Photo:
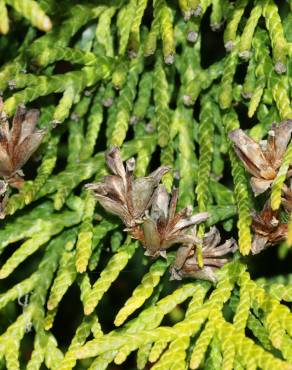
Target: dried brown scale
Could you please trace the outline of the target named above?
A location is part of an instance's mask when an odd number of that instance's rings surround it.
[[[3,103],[1,97],[0,100],[0,169],[0,176],[13,187],[20,188],[23,184],[23,173],[21,169],[35,151],[39,146],[47,130],[37,130],[36,127],[40,111],[33,109],[26,112],[24,106],[19,106],[13,119],[11,130],[9,127],[9,123],[7,117],[3,111]]]
[[[288,119],[288,120],[283,121],[277,126],[273,124],[268,134],[268,139],[261,141],[258,143],[245,134],[243,130],[237,129],[229,133],[229,137],[234,144],[235,151],[247,170],[252,176],[250,182],[255,195],[259,195],[268,189],[277,175],[279,169],[282,163],[285,152],[291,137],[292,129],[292,120]],[[291,171],[288,171],[287,177],[291,176]]]
[[[105,176],[101,182],[86,185],[86,188],[93,190],[96,197],[100,204],[108,211],[120,217],[127,228],[132,228],[141,222],[146,210],[151,204],[155,190],[159,183],[161,178],[170,168],[167,166],[162,166],[148,176],[135,179],[133,175],[135,167],[135,162],[134,158],[129,159],[124,166],[121,157],[120,149],[117,147],[112,147],[106,154],[106,163],[113,175]]]
[[[292,211],[292,180],[290,180],[290,187],[289,187],[285,184],[284,184],[282,189],[283,193],[282,200],[282,204],[286,212],[291,213]]]
[[[193,245],[184,245],[179,248],[176,254],[175,262],[170,269],[172,280],[180,280],[183,278],[194,278],[208,280],[213,282],[217,282],[216,271],[230,260],[224,257],[230,253],[234,253],[237,249],[237,245],[234,239],[229,239],[223,244],[219,245],[221,239],[219,231],[213,226],[205,236],[202,245],[202,252],[204,265],[201,269],[197,263],[196,252]]]
[[[270,245],[273,245],[285,240],[287,236],[288,230],[288,223],[281,223],[279,219],[279,210],[273,211],[270,206],[269,200],[265,205],[263,209],[260,213],[253,212],[252,215],[253,220],[252,224],[252,228],[254,232],[254,235],[252,243],[252,253],[257,254]]]
[[[131,231],[133,238],[140,240],[146,250],[145,255],[153,257],[166,256],[166,250],[175,244],[189,244],[200,243],[201,241],[194,233],[190,233],[190,230],[193,226],[206,220],[208,216],[208,212],[199,213],[195,215],[192,215],[191,208],[187,207],[176,213],[176,209],[178,197],[178,190],[174,188],[171,198],[163,185],[159,185],[156,191],[151,208],[151,211],[147,213],[141,226],[136,228]]]

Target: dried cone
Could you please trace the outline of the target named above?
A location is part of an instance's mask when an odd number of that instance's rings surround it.
[[[253,230],[254,234],[252,245],[252,253],[257,254],[267,247],[267,246],[276,244],[286,239],[288,230],[288,223],[281,223],[279,219],[279,210],[273,211],[270,206],[269,200],[265,205],[263,209],[260,213],[253,212],[252,215],[253,220],[252,225]]]
[[[177,250],[175,261],[170,270],[172,280],[180,280],[183,278],[194,278],[212,281],[213,282],[217,282],[216,271],[229,261],[229,258],[223,257],[230,253],[234,253],[237,249],[237,245],[234,239],[229,239],[223,244],[219,245],[221,239],[219,231],[214,226],[204,237],[202,245],[202,250],[204,266],[201,269],[197,263],[196,252],[193,245],[183,245]]]
[[[178,197],[178,189],[173,190],[171,199],[164,186],[159,184],[152,204],[150,213],[146,214],[142,225],[132,230],[132,237],[141,241],[146,250],[145,254],[152,257],[165,256],[166,250],[175,244],[182,243],[188,243],[192,244],[200,242],[194,233],[190,234],[189,231],[193,226],[206,220],[208,216],[207,212],[192,215],[190,207],[186,207],[176,214],[176,208]]]
[[[253,175],[251,178],[251,185],[255,195],[259,195],[268,189],[277,175],[279,168],[282,163],[284,154],[291,137],[292,127],[292,120],[289,119],[281,122],[278,126],[273,125],[268,134],[268,138],[266,141],[256,142],[247,135],[241,129],[237,129],[229,133],[229,137],[235,145],[234,148],[238,156],[242,161],[247,171]],[[288,172],[288,176],[291,176],[290,172]]]
[[[124,166],[121,158],[120,149],[117,147],[112,147],[106,154],[106,162],[113,175],[105,176],[101,182],[86,185],[86,188],[93,190],[96,197],[99,202],[107,211],[120,217],[127,228],[132,228],[141,222],[146,210],[150,207],[155,190],[159,183],[161,178],[170,168],[166,166],[160,167],[148,176],[135,179],[133,175],[135,164],[134,158],[129,159]]]
[[[13,119],[12,124],[12,128],[10,129],[6,114],[3,111],[3,103],[0,97],[0,176],[3,177],[12,187],[20,188],[23,183],[23,172],[20,170],[39,146],[46,131],[44,130],[36,130],[36,126],[40,111],[33,109],[26,112],[24,106],[19,106]]]

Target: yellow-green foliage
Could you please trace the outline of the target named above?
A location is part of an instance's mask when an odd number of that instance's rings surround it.
[[[24,369],[142,369],[165,370],[202,369],[292,369],[292,277],[283,270],[278,277],[253,279],[250,274],[257,270],[250,254],[252,241],[251,212],[270,197],[273,210],[280,209],[288,224],[288,235],[278,254],[288,259],[292,242],[292,216],[284,213],[281,205],[283,188],[292,158],[292,145],[288,145],[282,164],[268,194],[256,201],[252,194],[248,176],[228,138],[229,131],[242,127],[255,140],[264,139],[272,122],[292,118],[291,98],[292,40],[291,1],[257,0],[112,0],[103,1],[0,0],[0,88],[6,114],[12,118],[19,103],[40,109],[39,126],[47,129],[47,135],[35,156],[24,169],[26,182],[19,191],[8,189],[9,197],[0,231],[0,368],[11,370]],[[178,208],[192,205],[195,211],[209,211],[209,219],[199,230],[200,236],[216,223],[225,238],[234,236],[240,248],[231,261],[219,270],[217,284],[201,280],[169,281],[169,267],[174,261],[174,252],[168,252],[167,257],[154,260],[144,257],[142,245],[126,236],[120,221],[99,207],[93,194],[83,189],[86,183],[100,180],[106,173],[104,153],[110,144],[121,146],[123,160],[136,156],[136,176],[144,176],[161,164],[170,165],[173,169],[161,179],[168,191],[174,186],[179,188]],[[68,302],[73,320],[69,327],[62,324]],[[275,262],[257,256],[256,263],[268,269]]]

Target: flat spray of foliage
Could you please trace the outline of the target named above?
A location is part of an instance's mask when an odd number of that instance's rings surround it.
[[[252,247],[253,232],[251,210],[260,211],[267,199],[271,199],[271,208],[276,212],[280,206],[287,223],[287,240],[278,249],[282,258],[288,255],[292,239],[292,223],[281,205],[281,194],[291,159],[291,143],[287,148],[281,167],[269,190],[258,198],[254,197],[250,184],[250,176],[244,168],[228,136],[229,132],[241,127],[252,138],[258,142],[266,137],[272,123],[292,119],[291,97],[292,67],[292,2],[268,0],[112,0],[104,1],[0,0],[0,88],[6,113],[10,118],[21,103],[40,110],[39,126],[46,133],[40,147],[24,169],[24,184],[18,191],[9,187],[0,233],[0,310],[0,367],[10,369],[97,369],[131,368],[160,370],[207,369],[292,369],[292,313],[289,305],[292,300],[292,279],[290,275],[253,280],[246,264]],[[97,203],[93,193],[84,188],[84,184],[100,180],[106,173],[104,152],[111,144],[121,147],[123,160],[136,156],[135,176],[144,176],[162,164],[173,168],[161,179],[168,192],[175,184],[179,189],[179,209],[192,204],[195,212],[209,212],[209,219],[197,230],[200,237],[215,223],[226,239],[235,236],[240,250],[217,273],[217,284],[191,278],[169,283],[169,267],[174,261],[173,251],[167,252],[167,259],[142,257],[142,245],[127,236],[119,219],[105,212]],[[66,344],[56,335],[56,320],[74,289],[70,305],[71,314],[78,309],[72,327],[75,332]],[[120,308],[110,309],[109,297],[114,286],[118,287]],[[132,286],[136,284],[129,295],[122,285]],[[64,336],[69,329],[58,320]],[[216,42],[208,43],[217,30]]]

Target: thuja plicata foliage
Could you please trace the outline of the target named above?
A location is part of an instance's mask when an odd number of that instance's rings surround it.
[[[0,266],[0,367],[4,369],[150,369],[157,370],[208,369],[292,369],[292,274],[279,271],[280,275],[251,276],[257,267],[285,263],[291,254],[292,238],[292,58],[292,2],[268,0],[110,0],[106,1],[0,0]],[[68,311],[72,322],[65,321]]]

